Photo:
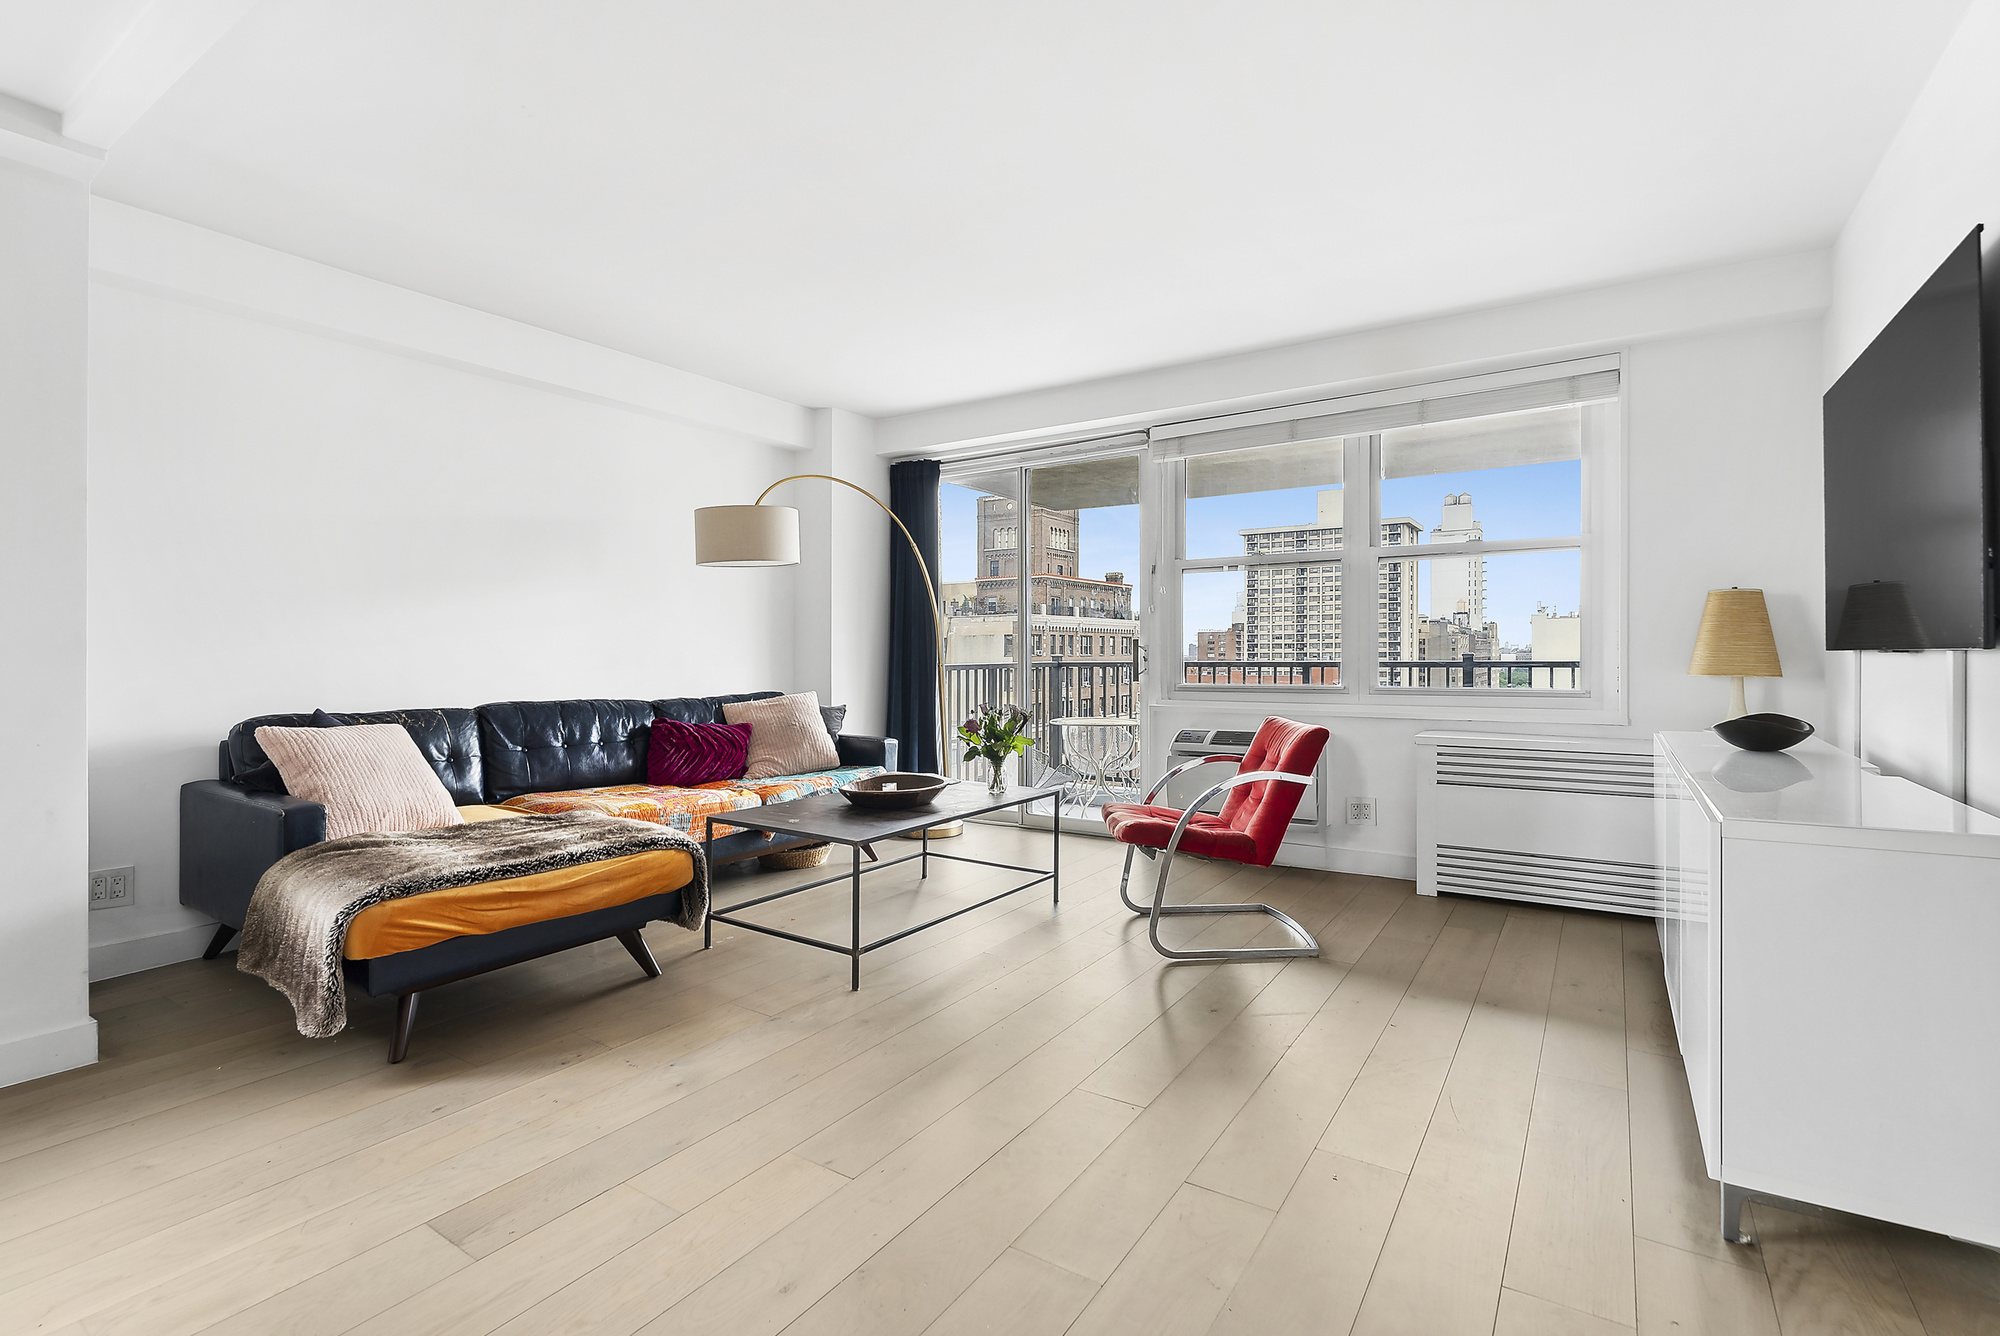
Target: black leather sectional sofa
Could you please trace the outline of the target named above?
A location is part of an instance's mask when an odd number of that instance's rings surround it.
[[[458,805],[493,804],[527,793],[646,783],[651,724],[658,716],[693,723],[721,723],[724,703],[778,696],[770,691],[738,695],[654,700],[594,699],[498,703],[469,708],[424,709],[333,715],[343,724],[402,723]],[[325,810],[320,804],[286,794],[254,737],[259,726],[311,726],[312,713],[258,716],[235,725],[219,746],[218,779],[192,782],[181,787],[180,902],[217,919],[221,925],[207,955],[214,958],[241,927],[251,895],[262,873],[286,854],[325,839]],[[678,891],[607,909],[443,942],[375,960],[347,962],[349,978],[373,997],[394,993],[406,998],[392,1061],[400,1056],[419,989],[612,936],[619,936],[649,973],[657,972],[635,934],[647,922],[678,917]],[[842,735],[835,739],[841,765],[896,767],[898,743],[890,738]],[[741,832],[714,841],[713,860],[720,865],[802,843]]]

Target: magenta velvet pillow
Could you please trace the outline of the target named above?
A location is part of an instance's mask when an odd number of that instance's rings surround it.
[[[648,778],[651,785],[665,787],[690,787],[705,783],[739,778],[745,773],[752,730],[750,724],[692,724],[661,718],[653,720],[648,760]]]

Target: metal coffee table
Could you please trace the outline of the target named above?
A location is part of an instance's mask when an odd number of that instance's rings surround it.
[[[1051,866],[1044,869],[931,851],[928,830],[947,822],[1023,805],[1060,793],[1059,787],[1010,787],[995,797],[982,782],[959,782],[945,789],[934,802],[922,808],[877,812],[854,806],[836,792],[746,810],[722,813],[705,818],[705,852],[712,844],[716,824],[850,846],[852,871],[711,910],[704,928],[704,950],[712,944],[712,923],[719,922],[850,956],[852,989],[858,990],[862,955],[1045,882],[1051,884],[1052,904],[1059,904],[1060,820],[1051,821]],[[914,860],[921,861],[920,875],[927,878],[929,861],[933,858],[1035,874],[1030,881],[868,943],[861,940],[861,880],[863,871],[875,872]],[[843,881],[851,881],[852,911],[850,942],[844,943],[814,939],[733,916],[744,910]],[[879,842],[924,831],[919,851],[882,861],[873,846]]]

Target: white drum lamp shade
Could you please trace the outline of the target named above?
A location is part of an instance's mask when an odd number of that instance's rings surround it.
[[[756,504],[701,507],[694,511],[696,562],[702,566],[767,566],[799,564],[800,558],[799,512],[793,507]]]

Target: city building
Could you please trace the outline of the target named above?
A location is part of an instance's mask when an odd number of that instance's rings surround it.
[[[1234,661],[1242,658],[1244,628],[1242,622],[1235,622],[1229,628],[1222,630],[1201,630],[1196,633],[1196,643],[1190,647],[1190,658],[1203,661]]]
[[[1530,616],[1531,639],[1530,659],[1541,662],[1566,662],[1581,660],[1581,617],[1579,613],[1559,613],[1539,603],[1536,612]]]
[[[1463,612],[1448,618],[1425,617],[1420,621],[1417,636],[1417,659],[1427,663],[1460,663],[1467,657],[1483,662],[1500,658],[1499,629],[1496,623],[1487,622],[1474,626]],[[1419,670],[1414,681],[1403,683],[1407,685],[1463,685],[1457,677],[1448,677],[1434,670]]]
[[[1454,558],[1438,557],[1430,560],[1430,617],[1447,620],[1461,613],[1466,615],[1471,626],[1481,626],[1485,621],[1485,601],[1486,591],[1484,557],[1475,556]],[[1429,540],[1433,545],[1480,541],[1483,535],[1469,492],[1446,496],[1443,504],[1440,524],[1431,530]]]
[[[1030,609],[1028,654],[1032,684],[1025,700],[1013,693],[1011,667],[1016,661],[1019,633],[1019,520],[1014,501],[991,495],[981,497],[977,507],[979,577],[940,586],[946,617],[947,696],[956,715],[980,704],[1015,699],[1039,719],[1068,716],[1130,716],[1136,712],[1134,664],[1139,625],[1131,615],[1132,590],[1120,571],[1106,572],[1102,579],[1084,578],[1078,568],[1081,513],[1031,506],[1028,559]]]
[[[1079,571],[1079,511],[1030,507],[1029,563],[1031,611],[1073,617],[1129,619],[1131,615],[1131,587],[1123,581],[1123,572],[1107,572],[1102,580],[1084,579]],[[979,499],[977,510],[978,539],[976,593],[980,611],[1013,612],[1018,599],[1019,521],[1014,500],[986,494]]]
[[[1338,663],[1341,656],[1341,563],[1320,561],[1287,566],[1247,566],[1242,629],[1238,638],[1242,659],[1252,662]],[[1314,523],[1239,530],[1248,554],[1336,552],[1342,548],[1344,491],[1331,487],[1317,492]],[[1417,620],[1414,562],[1382,562],[1382,583],[1378,605],[1378,657],[1386,662],[1401,660],[1415,645]],[[1419,542],[1423,530],[1415,520],[1399,516],[1381,523],[1385,545],[1407,545]],[[1312,672],[1311,681],[1338,681],[1337,673]]]

